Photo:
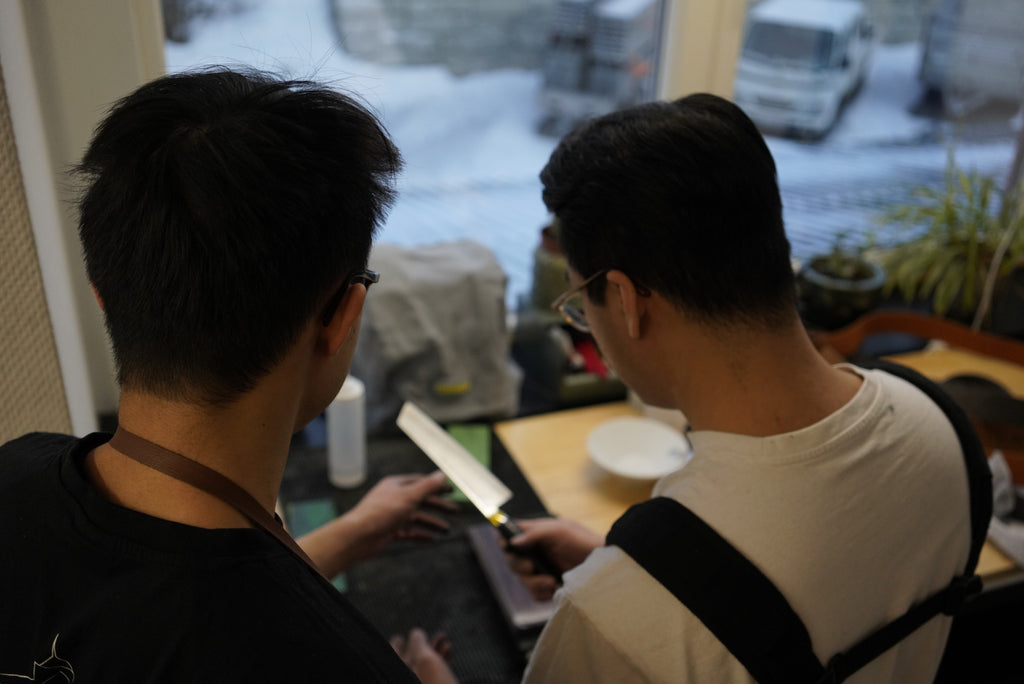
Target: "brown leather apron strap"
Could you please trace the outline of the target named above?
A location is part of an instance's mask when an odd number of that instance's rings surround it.
[[[225,476],[201,463],[160,446],[119,426],[108,444],[126,456],[144,465],[205,492],[223,501],[270,534],[302,560],[319,575],[327,579],[308,556],[287,532],[279,520],[259,504],[249,493]]]

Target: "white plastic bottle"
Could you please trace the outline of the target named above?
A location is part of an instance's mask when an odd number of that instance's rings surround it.
[[[358,486],[366,480],[366,435],[365,412],[365,386],[358,378],[348,376],[338,394],[328,407],[326,413],[327,436],[328,474],[330,482],[339,488],[350,488]]]

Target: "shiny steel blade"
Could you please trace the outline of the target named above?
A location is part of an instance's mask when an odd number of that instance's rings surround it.
[[[446,431],[416,405],[406,401],[397,417],[397,424],[454,483],[486,518],[496,524],[493,519],[500,514],[500,506],[512,497],[512,491]]]

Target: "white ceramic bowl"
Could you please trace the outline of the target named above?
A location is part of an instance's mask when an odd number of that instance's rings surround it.
[[[690,445],[681,433],[652,418],[642,417],[621,417],[605,421],[591,431],[587,438],[586,447],[590,458],[603,469],[621,477],[638,480],[655,480],[684,466],[692,456]]]

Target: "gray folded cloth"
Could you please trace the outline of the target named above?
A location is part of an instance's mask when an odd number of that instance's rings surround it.
[[[493,253],[482,244],[466,240],[411,248],[385,244],[376,245],[370,257],[370,268],[381,272],[381,279],[368,295],[363,316],[361,335],[352,364],[352,373],[365,382],[367,428],[372,433],[391,431],[403,401],[413,401],[438,422],[463,421],[478,418],[496,418],[516,415],[522,373],[510,358],[511,336],[507,326],[505,300],[507,277]]]

